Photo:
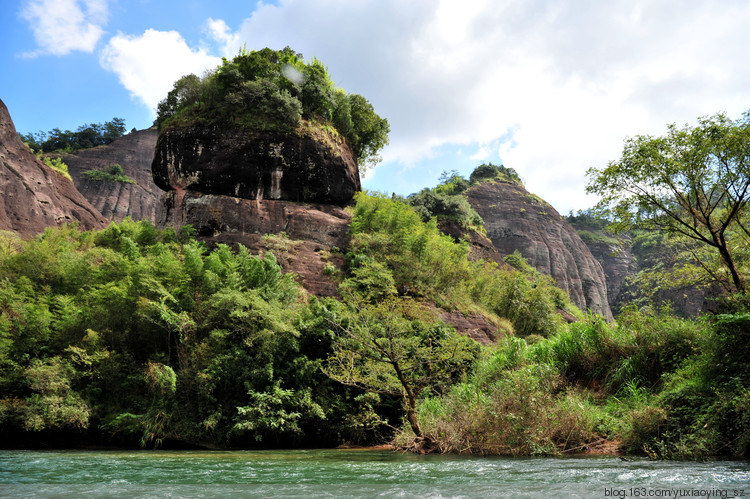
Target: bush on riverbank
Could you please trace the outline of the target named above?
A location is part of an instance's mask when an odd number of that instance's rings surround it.
[[[747,345],[737,343],[750,329],[750,316],[743,314],[720,317],[717,321],[679,319],[664,311],[654,314],[630,310],[621,316],[617,325],[608,325],[596,317],[571,325],[564,331],[529,345],[518,338],[509,338],[488,350],[467,381],[456,385],[444,396],[426,398],[419,407],[419,419],[425,434],[435,441],[442,452],[478,454],[547,455],[585,451],[603,439],[622,441],[621,451],[663,458],[701,458],[718,455],[747,456],[750,439],[750,387],[747,365]],[[396,440],[404,447],[411,437],[406,429]]]

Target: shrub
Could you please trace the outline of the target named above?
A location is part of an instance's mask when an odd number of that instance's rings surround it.
[[[68,165],[62,162],[62,158],[58,157],[54,159],[46,156],[42,158],[44,163],[49,167],[61,174],[67,179],[73,181],[68,171]]]
[[[108,170],[86,170],[82,172],[83,176],[90,180],[97,181],[104,181],[116,183],[121,183],[136,184],[135,180],[125,174],[121,164],[115,163],[110,166]]]

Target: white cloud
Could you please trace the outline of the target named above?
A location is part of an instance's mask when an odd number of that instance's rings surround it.
[[[23,5],[19,16],[29,23],[32,30],[39,49],[23,55],[31,57],[47,53],[59,56],[65,55],[73,51],[81,51],[91,53],[104,32],[103,27],[107,23],[108,13],[107,0],[30,0]]]
[[[482,156],[504,138],[501,154],[506,165],[519,170],[528,187],[562,209],[585,207],[594,201],[583,196],[586,168],[603,166],[620,155],[623,139],[634,134],[663,133],[668,122],[695,122],[696,117],[724,110],[737,116],[750,106],[746,90],[750,85],[750,67],[746,63],[750,39],[750,4],[741,0],[706,2],[671,0],[629,0],[565,2],[542,0],[455,1],[449,0],[343,2],[339,0],[281,0],[275,5],[261,3],[235,34],[251,49],[290,46],[308,57],[316,56],[326,63],[334,80],[348,91],[363,94],[391,124],[391,145],[382,154],[386,162],[401,164],[402,172],[415,165],[423,167],[434,151],[447,144],[464,145],[479,149]]]
[[[127,90],[153,111],[160,100],[162,100],[172,88],[174,82],[182,76],[192,73],[200,75],[206,70],[214,68],[221,62],[221,58],[208,55],[204,49],[191,49],[177,31],[158,31],[150,29],[140,36],[131,36],[119,34],[111,39],[100,55],[100,63],[104,68],[117,74],[120,81]]]
[[[694,122],[697,117],[724,111],[736,116],[749,107],[750,67],[746,62],[750,39],[750,3],[743,0],[692,1],[678,0],[629,0],[560,2],[552,0],[365,0],[354,2],[339,0],[280,0],[274,4],[261,2],[235,32],[221,19],[207,18],[203,30],[225,56],[232,56],[243,43],[250,49],[291,47],[309,58],[315,56],[325,62],[334,81],[349,92],[363,94],[391,124],[390,144],[383,153],[383,169],[368,177],[373,188],[390,188],[396,179],[416,178],[439,162],[444,169],[446,147],[476,151],[475,160],[499,151],[505,164],[516,169],[532,190],[563,211],[593,204],[583,194],[586,168],[601,167],[620,156],[623,139],[636,134],[663,133],[667,123]],[[204,50],[190,49],[178,33],[150,31],[139,37],[115,36],[102,54],[102,64],[118,74],[123,84],[152,109],[178,77],[219,63]]]
[[[235,33],[232,33],[225,21],[220,19],[216,20],[209,18],[204,25],[205,30],[211,39],[219,43],[221,48],[221,52],[223,56],[230,57],[236,54],[240,44],[239,35]]]

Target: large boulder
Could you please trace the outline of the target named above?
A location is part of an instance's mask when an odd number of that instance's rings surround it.
[[[61,156],[63,161],[68,165],[70,174],[76,187],[92,205],[108,219],[120,221],[127,217],[137,220],[145,219],[157,224],[163,217],[163,203],[160,197],[164,192],[154,183],[151,169],[158,133],[157,129],[153,128],[129,133],[107,145],[77,151],[73,153],[51,154],[51,156]],[[135,183],[128,183],[106,180],[95,180],[83,174],[88,171],[95,170],[109,171],[114,164],[119,164],[126,176],[131,178]]]
[[[22,141],[15,128],[5,104],[0,99],[0,230],[9,230],[25,235],[31,235],[43,232],[46,227],[59,225],[77,221],[81,229],[87,230],[104,227],[105,219],[76,189],[72,181],[39,160]]]
[[[479,183],[471,187],[466,193],[469,203],[483,218],[488,237],[500,253],[506,255],[518,250],[529,263],[543,273],[552,276],[560,288],[568,292],[574,304],[584,310],[588,309],[601,314],[610,321],[613,317],[608,302],[606,278],[601,265],[592,254],[571,225],[552,207],[517,183],[498,179]]]
[[[193,127],[170,129],[161,134],[158,140],[152,167],[154,182],[164,190],[184,189],[205,194],[223,195],[246,199],[259,199],[334,204],[342,205],[350,201],[356,191],[361,189],[356,161],[344,140],[331,132],[308,124],[304,133],[292,134],[247,131],[242,129]]]

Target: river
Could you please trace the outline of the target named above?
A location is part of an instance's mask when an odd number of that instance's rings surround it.
[[[624,461],[616,457],[556,458],[498,458],[451,456],[420,456],[388,451],[356,450],[286,450],[274,451],[0,451],[0,497],[321,497],[585,497],[750,497],[750,461],[679,462],[639,459]]]

